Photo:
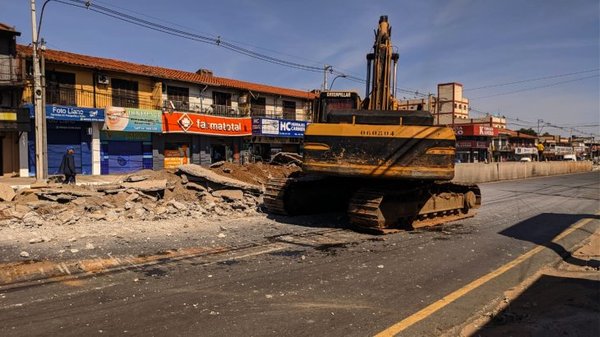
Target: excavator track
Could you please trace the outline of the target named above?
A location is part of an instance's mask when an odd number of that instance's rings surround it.
[[[406,228],[410,229],[440,225],[444,223],[474,216],[475,210],[481,203],[481,195],[479,189],[476,185],[464,185],[445,182],[410,187],[406,186],[366,187],[359,189],[351,198],[348,209],[348,214],[351,224],[361,229],[383,234],[396,231],[401,228]]]
[[[263,198],[264,205],[269,213],[273,214],[284,215],[289,215],[285,208],[284,196],[287,185],[291,184],[291,178],[273,178],[268,181]]]
[[[352,186],[345,183],[345,179],[339,179],[318,175],[303,174],[299,173],[287,178],[278,178],[270,179],[266,186],[263,203],[268,213],[279,215],[299,215],[338,211],[345,209],[354,190]]]

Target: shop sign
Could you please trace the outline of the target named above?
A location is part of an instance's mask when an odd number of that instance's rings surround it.
[[[492,137],[498,135],[498,129],[490,126],[479,125],[473,124],[466,124],[464,125],[454,125],[453,128],[457,136],[485,136]]]
[[[281,137],[302,138],[306,129],[307,123],[308,122],[302,121],[266,118],[254,118],[252,122],[252,135]]]
[[[483,149],[487,149],[488,147],[488,142],[484,141],[476,141],[474,145],[475,148]]]
[[[188,133],[227,136],[250,136],[252,133],[252,123],[250,117],[243,118],[231,117],[224,117],[192,113],[172,112],[165,112],[162,117],[163,123],[163,133]]]
[[[189,148],[187,145],[183,145],[174,150],[172,149],[164,149],[164,168],[166,169],[179,167],[180,165],[189,164]]]
[[[132,141],[151,142],[151,134],[143,132],[134,132],[136,133],[129,132],[113,131],[109,131],[102,130],[100,133],[100,141]]]
[[[105,109],[93,108],[87,108],[70,106],[48,105],[45,108],[46,119],[51,120],[79,121],[90,122],[104,122],[105,118]],[[29,105],[30,113],[30,118],[34,118],[35,116],[33,105]]]
[[[459,148],[471,148],[472,144],[473,143],[469,140],[457,140],[456,143],[456,147]]]
[[[555,146],[555,153],[556,155],[573,154],[574,152],[572,147],[562,146]]]
[[[162,121],[161,116],[162,112],[160,110],[140,109],[117,107],[107,107],[106,112],[106,117],[103,130],[134,132],[162,132]]]
[[[29,112],[27,108],[18,108],[14,109],[8,108],[4,109],[0,108],[0,130],[5,131],[17,131],[30,132],[30,121]]]
[[[537,148],[518,147],[516,147],[515,150],[515,154],[521,155],[532,154],[537,154]]]

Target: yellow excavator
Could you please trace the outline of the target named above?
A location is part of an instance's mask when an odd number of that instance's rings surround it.
[[[393,52],[390,27],[387,16],[381,16],[379,22],[372,53],[367,54],[367,74],[366,99],[361,102],[355,93],[323,91],[315,105],[314,121],[308,125],[305,133],[302,171],[289,177],[269,180],[263,201],[269,213],[295,215],[346,209],[350,224],[379,233],[395,231],[399,228],[412,228],[435,225],[474,215],[474,210],[481,205],[480,189],[475,185],[466,185],[449,182],[454,178],[455,138],[453,129],[446,126],[433,125],[433,118],[430,112],[419,110],[399,110],[395,95],[398,54]]]

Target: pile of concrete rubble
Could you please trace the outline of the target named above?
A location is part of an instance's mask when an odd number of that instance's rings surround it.
[[[142,171],[114,183],[94,186],[81,186],[50,184],[13,191],[8,185],[0,186],[0,226],[5,225],[21,224],[26,226],[67,225],[83,221],[106,221],[115,222],[129,220],[153,221],[170,218],[183,217],[199,218],[222,217],[242,217],[260,212],[264,187],[259,183],[249,183],[197,165],[181,165],[176,172],[156,171]],[[229,168],[223,168],[224,173],[232,170]]]

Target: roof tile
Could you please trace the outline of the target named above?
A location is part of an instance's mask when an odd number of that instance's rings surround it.
[[[290,97],[305,99],[315,99],[315,94],[311,92],[298,90],[255,83],[213,76],[206,74],[200,74],[173,69],[147,65],[106,58],[103,58],[55,50],[48,49],[44,51],[45,60],[53,62],[66,64],[99,70],[120,72],[139,75],[150,76],[159,78],[199,84],[223,86],[236,89],[247,90]],[[29,57],[32,53],[32,48],[28,46],[18,45],[16,50],[20,53]]]

